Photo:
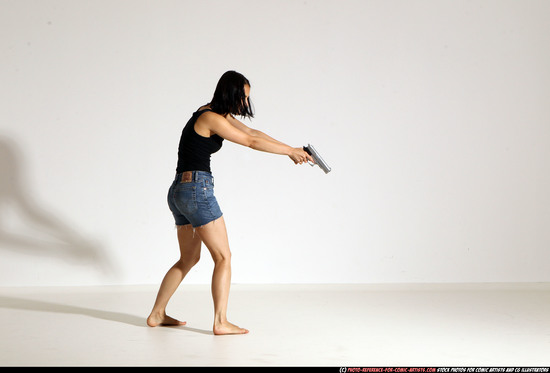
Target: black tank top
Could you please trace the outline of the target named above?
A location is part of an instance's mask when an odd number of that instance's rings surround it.
[[[213,135],[209,137],[204,137],[196,133],[194,126],[196,121],[200,115],[207,111],[213,111],[210,109],[195,111],[187,123],[182,132],[179,144],[178,155],[177,173],[181,173],[187,171],[204,171],[211,172],[210,165],[211,154],[217,152],[222,146],[223,138],[217,135]]]

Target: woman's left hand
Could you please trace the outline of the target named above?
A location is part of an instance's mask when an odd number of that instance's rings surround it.
[[[295,164],[301,164],[306,163],[309,161],[313,163],[315,163],[313,159],[303,148],[299,147],[300,148],[293,148],[291,153],[289,156]]]

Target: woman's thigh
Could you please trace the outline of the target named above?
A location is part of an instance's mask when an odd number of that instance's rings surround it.
[[[198,235],[194,233],[194,230],[190,224],[186,225],[178,226],[177,233],[181,257],[183,259],[196,259],[200,258],[201,243],[201,239]]]
[[[231,255],[224,218],[223,216],[205,225],[200,227],[195,230],[210,252],[214,261],[225,259],[229,259]]]

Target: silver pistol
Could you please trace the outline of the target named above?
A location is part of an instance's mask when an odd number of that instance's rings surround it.
[[[315,163],[308,162],[311,166],[318,165],[327,175],[331,170],[330,166],[324,161],[320,155],[311,144],[307,144],[309,145],[302,148],[314,159]]]

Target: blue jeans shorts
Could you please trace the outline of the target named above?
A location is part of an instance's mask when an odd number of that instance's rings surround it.
[[[177,173],[168,193],[168,204],[175,220],[175,224],[179,226],[184,225],[191,224],[194,228],[202,226],[221,217],[222,212],[214,195],[214,180],[211,173],[203,171],[192,171],[184,173]]]

